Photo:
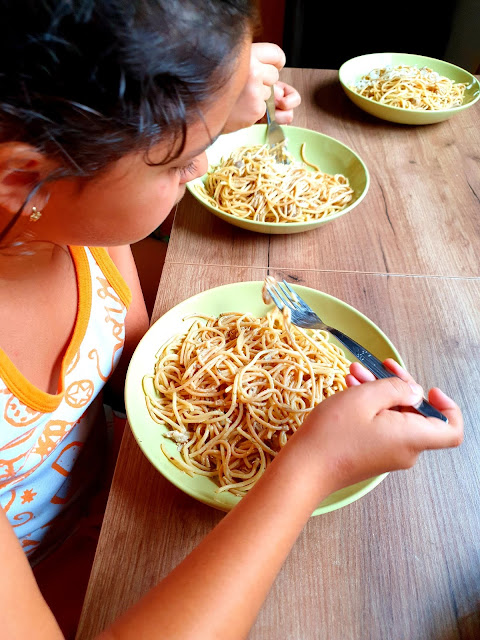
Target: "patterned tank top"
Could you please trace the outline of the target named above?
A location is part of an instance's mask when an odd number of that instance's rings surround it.
[[[71,531],[73,521],[79,517],[83,497],[90,493],[105,463],[105,449],[101,447],[104,423],[100,391],[116,366],[123,348],[125,331],[125,318],[131,297],[129,289],[105,249],[98,248],[69,247],[77,277],[78,307],[74,329],[62,362],[57,395],[49,394],[37,388],[22,375],[0,348],[0,502],[27,555],[41,556]]]

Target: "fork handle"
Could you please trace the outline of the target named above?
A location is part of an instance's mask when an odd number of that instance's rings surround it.
[[[371,353],[352,339],[337,329],[333,328],[329,328],[329,332],[337,338],[363,365],[379,379],[391,377],[397,377],[393,373],[384,366],[382,362]],[[433,417],[448,422],[447,417],[424,399],[420,404],[414,407],[417,412],[426,417]]]
[[[274,88],[274,84],[271,87],[271,92],[269,97],[266,101],[266,112],[268,126],[269,125],[276,122],[275,113],[275,103]]]

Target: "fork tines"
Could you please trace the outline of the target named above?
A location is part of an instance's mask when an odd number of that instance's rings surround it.
[[[275,285],[268,283],[266,287],[276,306],[281,310],[286,306],[291,309],[296,309],[300,308],[297,295],[290,285],[283,279],[283,283],[276,283]]]

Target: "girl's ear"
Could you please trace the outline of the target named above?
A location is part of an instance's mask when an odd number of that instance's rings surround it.
[[[17,142],[0,143],[0,207],[13,215],[19,211],[34,187],[54,169],[55,164],[28,144]],[[45,205],[48,199],[48,193],[46,189],[39,189],[30,203],[40,209]]]

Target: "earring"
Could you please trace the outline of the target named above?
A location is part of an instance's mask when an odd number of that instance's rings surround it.
[[[29,219],[30,219],[31,222],[35,222],[39,220],[40,219],[42,215],[41,211],[37,210],[37,209],[34,205],[32,208],[32,212]]]

